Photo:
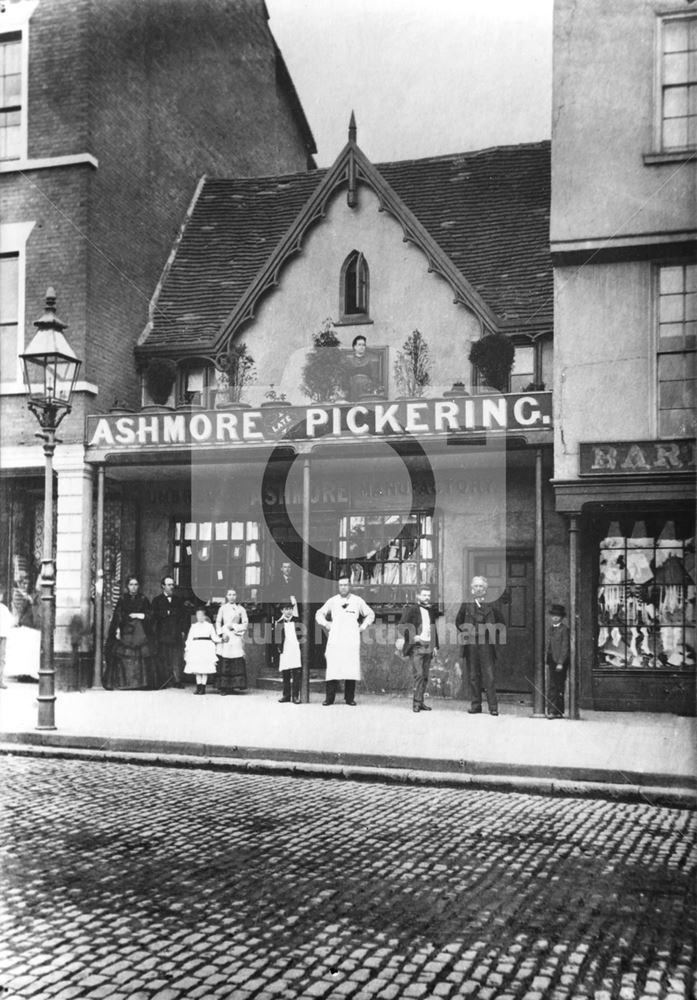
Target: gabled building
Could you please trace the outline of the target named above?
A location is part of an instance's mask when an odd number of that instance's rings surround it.
[[[374,166],[358,147],[353,122],[346,146],[328,170],[245,179],[205,179],[198,189],[151,305],[150,318],[135,350],[141,365],[158,358],[176,362],[177,375],[165,406],[156,407],[145,388],[142,412],[92,416],[87,423],[87,450],[107,499],[121,492],[132,505],[135,534],[129,550],[121,544],[121,564],[136,565],[151,594],[164,570],[200,599],[216,603],[233,586],[258,627],[249,646],[248,665],[253,680],[266,672],[263,626],[281,561],[292,560],[303,578],[302,602],[308,609],[331,594],[339,571],[349,570],[353,587],[377,610],[380,624],[366,653],[366,683],[375,691],[404,686],[404,667],[395,662],[387,629],[420,584],[429,583],[441,608],[446,665],[436,679],[436,690],[459,696],[461,681],[453,618],[475,572],[488,575],[492,595],[506,595],[508,637],[501,670],[501,688],[543,706],[541,666],[544,598],[566,600],[566,534],[547,482],[552,473],[552,286],[548,244],[549,146],[546,142]],[[471,345],[492,332],[515,344],[514,368],[502,394],[486,388],[468,360]],[[339,340],[329,351],[346,381],[315,393],[308,369],[319,332]],[[418,391],[405,375],[405,341],[417,330],[430,352],[429,380]],[[254,361],[257,378],[230,401],[230,358],[244,346]],[[115,532],[106,524],[104,565],[115,566]],[[313,665],[321,669],[321,641],[312,635]]]
[[[697,9],[685,0],[619,0],[615,2],[558,0],[555,7],[551,241],[555,283],[555,507],[568,518],[571,536],[572,620],[576,620],[581,705],[600,708],[695,712],[695,398],[697,319]]]
[[[214,0],[120,0],[103,4],[85,0],[3,0],[0,11],[0,445],[2,449],[0,511],[0,589],[9,595],[19,573],[32,590],[39,570],[43,508],[43,452],[35,438],[36,424],[27,408],[18,356],[29,342],[49,284],[57,290],[59,315],[68,323],[67,337],[83,364],[72,413],[61,426],[62,443],[56,452],[57,492],[57,650],[69,649],[66,624],[78,614],[89,631],[94,580],[92,467],[84,463],[84,418],[92,411],[140,404],[140,381],[132,348],[147,318],[150,297],[202,173],[251,175],[312,168],[314,141],[281,54],[270,32],[264,0],[243,0],[222,4]],[[129,518],[108,508],[127,547],[132,540]]]

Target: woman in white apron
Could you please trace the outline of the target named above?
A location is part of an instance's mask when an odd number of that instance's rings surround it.
[[[247,688],[246,662],[244,655],[244,639],[248,626],[248,618],[245,608],[237,602],[237,595],[235,589],[228,589],[225,603],[221,605],[216,618],[216,630],[221,643],[218,649],[219,660],[218,681],[218,688],[221,695],[238,692]]]

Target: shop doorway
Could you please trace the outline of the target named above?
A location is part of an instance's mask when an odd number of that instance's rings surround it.
[[[501,596],[501,608],[506,628],[506,644],[500,648],[497,673],[497,688],[504,692],[531,694],[533,681],[534,587],[534,565],[532,551],[525,550],[501,552],[501,550],[480,550],[468,552],[466,568],[465,593],[469,594],[469,583],[473,575],[482,575],[488,579],[490,595]]]

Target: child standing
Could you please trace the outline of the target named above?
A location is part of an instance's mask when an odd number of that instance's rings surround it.
[[[216,648],[217,637],[215,629],[206,614],[205,608],[199,606],[196,610],[195,622],[190,627],[185,646],[185,664],[184,673],[195,674],[196,678],[196,689],[193,694],[205,694],[208,675],[215,673],[217,661]]]
[[[298,631],[301,627],[296,620],[296,611],[294,606],[289,602],[281,606],[281,616],[275,623],[274,636],[279,654],[279,669],[282,679],[282,696],[279,701],[286,704],[292,700],[295,704],[300,704],[301,655]]]
[[[549,611],[551,626],[549,633],[546,657],[548,682],[548,708],[547,717],[551,719],[563,718],[564,713],[564,696],[566,681],[570,659],[570,643],[568,626],[563,621],[566,613],[564,607],[559,604],[552,604]]]

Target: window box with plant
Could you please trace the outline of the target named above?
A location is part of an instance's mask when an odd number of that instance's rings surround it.
[[[289,407],[293,404],[287,400],[285,393],[279,393],[276,389],[273,383],[271,383],[268,390],[264,393],[265,401],[261,403],[262,407],[270,408],[285,407]]]
[[[148,398],[153,406],[162,407],[168,405],[176,379],[177,369],[175,362],[169,358],[151,357],[147,362],[143,372],[143,379]]]
[[[345,371],[344,355],[340,349],[340,341],[334,329],[333,319],[327,318],[323,323],[319,332],[313,335],[313,349],[308,352],[302,375],[302,391],[314,402],[334,402],[344,397]]]
[[[472,343],[469,355],[469,360],[476,370],[477,376],[476,382],[480,391],[490,389],[504,393],[509,391],[511,373],[515,356],[515,347],[511,340],[502,334],[491,333]]]
[[[249,354],[246,343],[231,345],[228,351],[217,359],[217,378],[218,386],[215,402],[216,407],[249,405],[242,402],[242,394],[246,386],[253,384],[256,380],[256,371],[254,358]]]

